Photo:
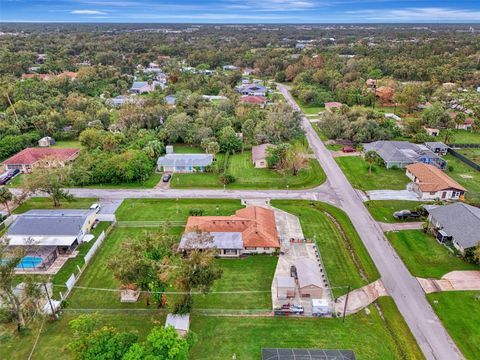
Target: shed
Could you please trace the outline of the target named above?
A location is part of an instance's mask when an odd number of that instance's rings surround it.
[[[137,302],[140,295],[140,292],[136,286],[132,284],[131,284],[127,286],[123,285],[120,288],[120,301],[123,303],[133,303]]]
[[[167,145],[166,148],[166,154],[173,154],[174,152],[174,150],[173,145]]]
[[[167,316],[166,320],[165,327],[172,326],[173,326],[179,335],[183,337],[188,333],[189,329],[189,314],[180,315],[176,314],[171,314],[170,312]]]
[[[314,260],[307,258],[299,258],[294,262],[297,272],[297,276],[300,295],[302,297],[319,298],[323,298],[323,285],[322,276],[320,270],[320,266],[318,262]]]
[[[277,298],[282,300],[295,297],[295,281],[293,277],[287,276],[278,276],[277,279]]]
[[[55,145],[55,140],[51,137],[47,136],[42,138],[38,141],[38,146],[41,147],[48,147],[52,145]]]

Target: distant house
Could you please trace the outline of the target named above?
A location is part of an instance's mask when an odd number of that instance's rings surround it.
[[[244,84],[236,88],[237,91],[241,94],[247,96],[261,96],[265,97],[267,93],[267,88],[264,86],[260,85],[253,83],[255,84]]]
[[[29,260],[21,263],[20,267],[26,268],[47,268],[59,255],[72,253],[83,240],[85,236],[90,230],[96,219],[96,212],[90,209],[82,210],[75,210],[63,209],[61,210],[31,210],[16,216],[13,222],[6,232],[5,237],[9,239],[9,246],[14,247],[26,247],[28,252]]]
[[[376,85],[376,80],[372,79],[367,79],[366,81],[366,85],[369,87],[374,87],[372,86]]]
[[[425,146],[433,152],[438,155],[443,156],[447,154],[450,147],[441,142],[427,142],[426,141]]]
[[[134,82],[129,90],[131,93],[140,94],[145,93],[149,93],[155,90],[156,86],[160,86],[159,82],[155,81],[153,81],[150,85],[148,82],[144,81],[138,81]]]
[[[319,263],[316,261],[309,258],[299,258],[293,262],[296,269],[298,283],[300,295],[301,297],[316,298],[322,298],[324,294],[324,286],[321,275]]]
[[[339,102],[326,102],[324,105],[326,111],[331,112],[333,111],[341,108],[343,104]]]
[[[133,95],[120,95],[108,100],[108,103],[115,107],[118,107],[127,104],[138,104],[142,103],[142,99]]]
[[[196,172],[203,172],[207,166],[211,165],[213,161],[213,155],[209,154],[167,154],[159,158],[157,162],[158,171],[171,172],[189,173]]]
[[[439,136],[440,132],[440,130],[436,128],[424,127],[425,130],[429,136],[435,137]]]
[[[473,118],[466,118],[463,124],[456,124],[456,129],[463,130],[471,130],[473,126],[474,122]]]
[[[480,208],[479,208],[460,202],[443,206],[439,206],[428,209],[429,215],[428,219],[430,228],[435,232],[437,240],[443,243],[451,241],[455,248],[464,254],[465,250],[476,247],[480,241]]]
[[[248,76],[252,75],[256,73],[256,70],[252,68],[244,68],[242,73],[244,76]]]
[[[423,200],[458,200],[463,199],[466,189],[447,175],[441,170],[434,166],[421,163],[406,165],[406,174],[412,181],[411,189]]]
[[[176,97],[172,95],[169,95],[165,97],[165,101],[167,105],[171,107],[175,107],[176,101]]]
[[[242,96],[240,100],[243,103],[247,103],[257,105],[263,108],[267,102],[267,98],[266,98],[262,96],[252,96],[246,95],[248,96]]]
[[[255,146],[252,147],[252,160],[255,167],[256,168],[265,168],[269,165],[266,158],[268,154],[267,153],[267,149],[271,147],[275,147],[276,146],[268,143],[267,144],[263,144]]]
[[[202,95],[202,98],[210,101],[227,100],[228,98],[226,96],[216,95]]]
[[[79,155],[80,149],[68,148],[27,148],[4,161],[3,164],[7,170],[18,169],[23,172],[30,172],[36,163],[42,160],[48,160],[51,166],[63,166],[66,162],[74,160]]]
[[[280,247],[279,238],[276,226],[275,213],[273,210],[257,206],[251,206],[237,211],[233,216],[190,216],[188,219],[185,232],[182,237],[180,242],[179,249],[185,251],[192,249],[216,248],[220,257],[238,257],[244,254],[274,253]],[[212,237],[212,241],[208,243],[196,241],[197,235],[199,231],[208,233]]]
[[[239,67],[232,65],[226,65],[222,66],[222,68],[224,71],[234,71],[239,69]]]
[[[401,117],[400,117],[393,113],[385,113],[385,118],[390,119],[392,119],[396,121],[396,122],[400,122],[402,120]]]
[[[182,337],[186,336],[189,330],[190,321],[189,314],[174,314],[168,313],[167,316],[166,320],[165,327],[169,327],[170,326],[174,327],[178,334]]]
[[[364,152],[372,151],[376,152],[383,160],[387,169],[392,167],[403,168],[409,164],[420,163],[431,164],[443,170],[447,167],[447,162],[439,156],[423,145],[414,144],[406,141],[378,141],[364,144]]]
[[[48,147],[52,145],[55,145],[56,142],[55,141],[52,137],[47,136],[42,138],[38,141],[38,146],[41,147]]]

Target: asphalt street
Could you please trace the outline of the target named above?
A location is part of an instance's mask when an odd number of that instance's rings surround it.
[[[341,208],[347,213],[360,236],[381,275],[382,280],[388,292],[392,297],[411,330],[424,354],[427,359],[446,360],[465,359],[443,326],[426,299],[424,292],[417,280],[411,275],[386,238],[378,223],[372,218],[362,201],[345,176],[326,147],[320,139],[307,118],[303,116],[303,124],[307,138],[319,162],[327,175],[329,186],[338,197]],[[278,84],[278,88],[293,108],[300,110],[286,87]]]

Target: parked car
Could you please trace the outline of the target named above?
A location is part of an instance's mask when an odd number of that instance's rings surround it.
[[[393,213],[393,217],[396,219],[403,220],[411,218],[417,218],[421,217],[421,214],[417,212],[408,210],[402,210]]]
[[[14,170],[9,170],[0,175],[0,185],[5,185],[19,173],[21,172],[17,169],[12,169]]]
[[[165,174],[162,179],[162,181],[166,183],[170,181],[171,177],[171,174]]]
[[[296,314],[303,314],[304,312],[304,307],[302,305],[296,304],[292,304],[290,307],[290,312],[292,312]]]
[[[355,149],[353,147],[349,146],[344,146],[342,149],[343,152],[346,153],[350,153],[355,152]]]
[[[101,206],[97,203],[95,203],[91,205],[90,208],[91,210],[95,210],[96,214],[97,213],[101,210]]]

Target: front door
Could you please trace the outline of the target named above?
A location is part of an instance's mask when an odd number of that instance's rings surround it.
[[[446,191],[442,192],[442,197],[441,195],[442,199],[444,199],[446,198],[446,192],[444,192]]]

